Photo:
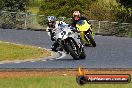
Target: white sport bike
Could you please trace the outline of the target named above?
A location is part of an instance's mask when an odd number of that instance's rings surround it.
[[[61,28],[55,30],[55,42],[56,40],[59,44],[59,47],[66,51],[68,55],[69,53],[73,58],[73,59],[77,60],[81,59],[85,59],[86,56],[83,45],[80,41],[80,34],[78,33],[73,32],[71,28],[66,25],[63,25],[63,27],[59,27]]]

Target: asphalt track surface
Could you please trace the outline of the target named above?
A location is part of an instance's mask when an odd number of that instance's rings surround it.
[[[97,42],[97,47],[93,48],[94,47],[85,47],[85,51],[87,55],[86,59],[82,60],[73,60],[71,56],[67,55],[65,55],[67,56],[59,59],[53,58],[52,59],[52,60],[39,61],[33,62],[12,63],[10,63],[0,64],[0,68],[17,68],[15,69],[24,68],[79,68],[77,67],[82,66],[85,68],[132,68],[132,38],[119,37],[109,36],[102,36],[96,35],[95,38],[96,44]],[[0,29],[0,41],[12,42],[13,43],[24,44],[29,45],[38,46],[50,49],[50,47],[53,43],[48,36],[46,32],[42,31],[34,31],[20,30],[4,29]]]

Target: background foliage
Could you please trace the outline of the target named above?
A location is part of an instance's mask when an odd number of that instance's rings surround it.
[[[89,19],[102,20],[114,21],[125,22],[131,22],[132,20],[132,10],[131,3],[132,5],[132,0],[106,0],[108,1],[104,0],[43,0],[42,4],[40,8],[39,14],[50,15],[60,16],[71,17],[74,10],[78,10]]]
[[[36,13],[47,16],[50,15],[60,16],[71,17],[74,10],[78,10],[80,11],[82,15],[86,16],[90,21],[90,19],[99,20],[117,21],[122,22],[132,22],[132,0],[0,0],[0,10],[15,11],[23,11],[25,12],[29,10],[27,9],[32,9],[29,11]]]
[[[26,7],[29,3],[28,2],[30,1],[26,0],[2,0],[0,2],[1,8],[0,9],[2,10],[13,11],[17,12],[15,11],[26,11]]]
[[[43,0],[42,7],[41,5],[39,14],[51,15],[60,16],[71,17],[72,16],[72,12],[75,10],[79,10],[83,15],[85,12],[85,8],[86,8],[93,2],[97,0]]]

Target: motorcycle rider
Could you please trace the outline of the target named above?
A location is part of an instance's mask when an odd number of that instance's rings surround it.
[[[54,16],[48,16],[48,27],[47,30],[51,33],[49,35],[51,36],[51,40],[56,42],[54,42],[54,43],[51,47],[52,51],[58,52],[57,51],[58,46],[59,48],[59,43],[56,41],[55,40],[54,35],[55,34],[51,32],[51,28],[52,30],[56,29],[59,29],[60,26],[65,25],[69,25],[62,21],[56,21],[56,17]],[[74,28],[72,31],[76,32],[76,30]],[[60,47],[60,52],[62,50]]]
[[[51,40],[54,41],[55,40],[54,37],[54,32],[53,32],[55,28],[58,28],[58,25],[56,23],[56,17],[54,16],[48,16],[47,20],[48,20],[47,24],[48,26],[46,30],[48,31],[48,35],[51,36]]]
[[[49,26],[45,29],[48,31],[48,35],[50,36],[52,41],[54,41],[55,41],[53,44],[51,47],[52,51],[58,52],[57,51],[56,49],[59,45],[57,41],[56,42],[54,36],[54,32],[53,31],[58,28],[58,23],[56,23],[56,17],[54,16],[48,16],[47,19],[47,26]]]
[[[85,20],[89,23],[86,17],[82,16],[81,16],[79,11],[74,11],[73,15],[71,19],[72,22],[71,23],[72,26],[75,27],[76,27],[77,22],[79,22],[81,20]]]
[[[47,26],[48,35],[51,36],[51,40],[56,42],[52,43],[54,44],[51,46],[52,51],[58,52],[57,51],[57,47],[59,47],[59,43],[56,41],[55,40],[54,34],[56,33],[52,31],[56,31],[54,30],[59,29],[61,25],[67,25],[65,22],[61,21],[56,21],[56,17],[54,16],[48,16],[48,23],[47,21],[48,28]],[[61,47],[60,50],[62,50]]]
[[[75,31],[77,31],[76,25],[78,21],[79,22],[81,20],[86,20],[88,24],[90,24],[86,17],[82,16],[81,16],[79,11],[74,11],[73,15],[71,19],[71,24],[74,28]],[[89,46],[89,44],[84,44],[87,46]],[[82,43],[84,42],[82,41],[81,39]]]

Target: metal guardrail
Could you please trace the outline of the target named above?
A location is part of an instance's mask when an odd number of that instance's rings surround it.
[[[45,25],[46,20],[46,16],[44,15],[40,15],[27,13],[19,12],[15,12],[1,11],[0,14],[0,27],[7,29],[37,29],[35,30],[40,29],[44,30],[46,27],[46,23]],[[109,35],[121,36],[126,37],[132,37],[132,23],[121,23],[117,22],[101,21],[93,20],[89,20],[89,21],[92,25],[96,34]],[[58,20],[65,20],[66,22],[70,20],[69,18],[62,17],[58,17]]]
[[[47,26],[45,25],[40,25],[41,21],[43,21],[43,19],[46,19],[44,15],[31,14],[29,13],[15,12],[1,11],[0,14],[0,27],[4,28],[5,29],[9,29],[7,28],[12,29],[44,29],[44,26]]]
[[[116,22],[102,21],[90,20],[90,22],[93,26],[94,30],[96,34],[109,35],[113,35],[123,37],[132,37],[132,23],[122,23]]]

